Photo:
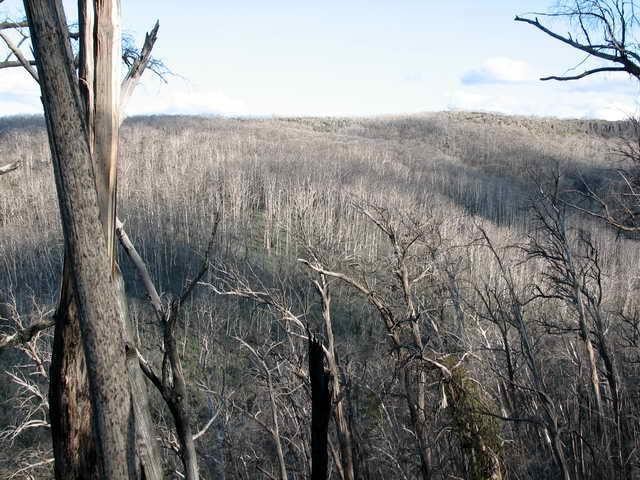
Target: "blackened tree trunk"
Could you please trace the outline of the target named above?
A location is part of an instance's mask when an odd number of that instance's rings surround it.
[[[312,480],[326,480],[328,472],[328,428],[331,412],[330,374],[324,369],[324,353],[321,345],[318,340],[309,335],[309,371],[312,390],[312,422],[311,426],[312,460]]]
[[[71,298],[71,279],[70,268],[66,260],[64,277],[69,278],[68,282],[69,288],[65,289],[55,316],[56,323],[50,370],[49,398],[51,431],[55,462],[54,469],[56,479],[99,479],[96,458],[97,454],[92,432],[90,403],[85,360],[83,354],[78,316],[75,300]]]

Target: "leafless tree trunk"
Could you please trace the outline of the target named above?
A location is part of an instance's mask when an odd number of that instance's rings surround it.
[[[529,255],[543,259],[548,265],[547,277],[551,282],[552,291],[548,294],[541,292],[541,296],[554,296],[566,302],[576,310],[580,337],[585,346],[590,368],[590,379],[598,410],[598,427],[608,458],[612,456],[611,448],[606,427],[608,423],[601,395],[596,353],[592,344],[592,335],[605,368],[605,378],[608,383],[614,422],[614,466],[622,478],[631,478],[628,461],[632,448],[628,443],[627,426],[622,417],[621,395],[622,391],[618,370],[605,326],[601,304],[602,300],[602,277],[598,250],[587,232],[579,229],[575,247],[570,240],[564,209],[558,187],[560,180],[557,175],[554,179],[555,188],[551,188],[551,193],[546,193],[546,189],[540,188],[540,200],[534,207],[542,239],[533,238],[527,248]]]
[[[112,268],[100,216],[87,129],[83,121],[83,109],[74,72],[66,21],[61,2],[47,2],[43,0],[24,0],[37,63],[44,109],[52,152],[69,269],[75,293],[80,331],[88,375],[93,425],[95,429],[97,475],[111,479],[129,478],[130,472],[128,440],[129,416],[129,391],[126,379],[126,354],[121,320],[124,314],[111,274]]]
[[[540,202],[533,207],[539,224],[539,229],[543,238],[541,241],[533,240],[528,248],[528,252],[531,257],[543,259],[549,267],[550,272],[547,276],[552,280],[553,294],[567,301],[576,311],[579,335],[582,342],[589,367],[591,387],[594,395],[600,424],[605,417],[600,385],[597,361],[591,338],[591,332],[588,323],[584,294],[585,288],[584,281],[575,262],[573,250],[569,244],[565,213],[558,197],[558,186],[559,178],[555,177],[555,193],[553,197],[542,192]]]
[[[179,299],[175,299],[169,306],[163,314],[163,323],[164,333],[163,337],[165,353],[164,357],[161,377],[156,376],[150,365],[141,358],[141,366],[146,375],[156,386],[170,409],[175,425],[180,447],[178,452],[184,467],[184,475],[187,480],[198,480],[199,473],[193,433],[191,429],[188,402],[188,393],[181,361],[179,356],[176,338],[176,329],[180,304]]]
[[[406,400],[417,442],[422,479],[432,479],[431,445],[427,430],[428,424],[426,402],[426,386],[427,370],[437,371],[444,378],[450,378],[451,373],[445,365],[425,354],[425,350],[420,329],[420,316],[414,300],[416,285],[427,277],[431,270],[430,266],[411,273],[408,261],[412,253],[412,248],[416,248],[426,238],[429,227],[416,222],[404,232],[399,232],[391,219],[391,214],[384,208],[373,205],[368,206],[356,205],[357,209],[375,225],[388,241],[393,253],[393,274],[401,296],[399,312],[394,311],[391,300],[374,290],[367,279],[359,280],[353,276],[327,269],[317,258],[301,261],[311,269],[321,275],[338,279],[363,294],[380,315],[392,345],[406,395]]]
[[[316,480],[326,480],[328,471],[328,428],[331,410],[330,373],[324,370],[324,352],[319,341],[309,334],[309,374],[312,390],[311,398],[312,408],[311,438],[312,462],[312,472],[311,479]]]
[[[328,367],[331,374],[331,397],[333,408],[333,414],[336,426],[340,452],[341,472],[344,480],[354,480],[355,474],[353,448],[353,436],[347,415],[346,408],[347,399],[341,384],[341,373],[338,365],[331,313],[331,296],[326,276],[321,274],[320,279],[313,282],[322,300],[322,312],[327,342],[327,350],[326,354]]]
[[[505,283],[510,305],[511,321],[517,329],[521,342],[524,361],[531,374],[534,394],[539,402],[543,413],[542,418],[532,421],[542,426],[549,434],[549,444],[563,480],[571,480],[569,467],[563,449],[560,433],[559,420],[555,404],[549,395],[532,346],[532,339],[524,317],[522,307],[524,303],[517,293],[515,284],[511,272],[505,265],[486,232],[480,229],[486,243],[498,265],[500,274]]]
[[[120,303],[120,324],[127,343],[132,344],[122,278],[115,262],[115,244],[114,240],[118,129],[121,120],[119,91],[120,87],[119,68],[120,58],[119,3],[110,1],[99,2],[80,0],[78,4],[80,23],[80,82],[73,73],[74,65],[70,63],[71,77],[80,93],[81,112],[94,178],[92,190],[97,191],[98,210],[107,244],[106,256],[111,266],[112,283]],[[59,306],[55,316],[57,324],[51,368],[50,397],[54,451],[56,459],[55,468],[57,478],[96,478],[99,474],[90,420],[92,415],[81,336],[77,299],[74,291],[72,259],[68,247],[65,251],[62,287]],[[129,470],[150,479],[158,479],[162,477],[161,465],[148,409],[148,402],[145,383],[136,358],[127,356],[133,413],[129,419],[129,443],[136,446],[128,451]],[[133,63],[123,85],[129,95],[147,64],[158,27],[157,23],[151,35],[147,35],[142,53]],[[54,160],[56,152],[51,130],[60,126],[49,126],[51,143]],[[57,5],[61,17],[49,21],[64,21],[63,9]],[[66,33],[66,24],[62,23],[58,28]],[[40,76],[36,73],[33,77],[38,81]],[[25,69],[31,66],[22,62]],[[101,132],[96,138],[95,131]]]
[[[151,366],[135,348],[131,348],[133,369],[133,359],[138,362],[143,372],[159,391],[171,411],[180,445],[178,452],[184,467],[184,475],[187,480],[199,480],[199,471],[194,439],[203,435],[213,422],[213,418],[203,430],[194,435],[192,431],[187,385],[177,344],[177,327],[181,307],[208,269],[209,258],[221,216],[216,215],[210,240],[201,269],[195,277],[179,296],[171,301],[167,306],[163,305],[144,262],[126,234],[120,221],[116,218],[116,234],[135,267],[148,295],[156,317],[162,325],[164,351],[161,376],[157,375]]]
[[[287,480],[288,476],[286,462],[284,456],[284,452],[280,430],[280,423],[278,419],[278,408],[271,369],[267,363],[264,356],[242,339],[236,337],[236,340],[240,342],[244,347],[248,349],[259,364],[261,369],[264,373],[266,379],[268,390],[272,424],[271,427],[256,417],[252,417],[257,422],[267,431],[269,432],[275,444],[279,470],[279,476],[280,480]]]

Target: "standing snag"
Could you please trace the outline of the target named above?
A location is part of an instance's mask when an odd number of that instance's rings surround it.
[[[43,103],[52,153],[66,248],[78,311],[78,318],[87,369],[97,452],[98,476],[110,479],[128,479],[128,454],[129,392],[127,383],[123,331],[120,321],[124,314],[112,280],[110,263],[104,234],[99,219],[98,203],[94,187],[95,183],[86,128],[82,119],[82,108],[77,84],[75,78],[66,21],[61,2],[47,2],[40,0],[26,0],[25,5],[39,74]]]
[[[311,425],[312,460],[312,480],[326,480],[328,472],[328,429],[331,411],[330,373],[325,370],[324,363],[324,353],[321,343],[309,332],[309,374],[311,385],[312,420]]]
[[[52,434],[57,478],[95,478],[100,475],[101,464],[96,460],[103,445],[95,445],[93,440],[105,441],[99,431],[92,428],[92,420],[99,416],[94,410],[96,384],[86,375],[104,375],[91,369],[101,370],[110,366],[109,359],[101,366],[93,366],[85,361],[97,362],[88,349],[85,326],[82,317],[92,311],[85,302],[93,302],[100,291],[109,304],[112,291],[118,304],[113,311],[101,312],[113,322],[90,323],[91,328],[102,328],[112,333],[109,342],[96,341],[99,347],[110,348],[120,362],[126,343],[131,343],[123,281],[115,261],[115,218],[118,133],[121,116],[119,1],[78,1],[80,31],[72,36],[69,32],[61,2],[25,2],[27,22],[7,22],[0,24],[0,33],[7,28],[23,29],[29,26],[30,36],[21,31],[22,41],[16,46],[6,34],[1,37],[16,59],[15,65],[3,64],[3,68],[22,65],[40,84],[57,184],[65,237],[65,258],[59,306],[54,316],[56,320],[49,395],[52,415]],[[136,394],[125,396],[131,399],[130,411],[127,415],[126,466],[131,475],[159,479],[162,475],[143,377],[135,358],[127,362],[129,381],[127,388]],[[158,27],[158,23],[147,37],[142,53],[133,60],[123,85],[128,97],[148,63]],[[97,207],[102,233],[78,229],[75,222],[88,229],[93,206]],[[34,61],[27,60],[18,48],[29,37],[34,47]],[[98,279],[101,272],[92,265],[103,254],[109,266],[107,279]],[[79,60],[72,59],[70,37],[79,40]],[[75,244],[81,235],[82,242],[96,241],[91,257],[86,255],[85,245]],[[3,168],[3,173],[18,167],[16,163]],[[84,299],[78,289],[91,289]],[[108,375],[119,371],[116,362]],[[93,273],[94,277],[77,277],[81,274]],[[76,155],[73,159],[66,158],[70,150]],[[129,402],[118,399],[119,404],[127,406]],[[105,242],[106,249],[101,249],[100,240]],[[117,373],[117,379],[127,378]]]

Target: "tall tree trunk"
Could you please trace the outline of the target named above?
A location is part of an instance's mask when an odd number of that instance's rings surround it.
[[[417,444],[420,461],[420,466],[421,478],[424,480],[431,480],[432,476],[432,466],[431,449],[428,443],[426,419],[423,403],[420,397],[422,392],[423,372],[413,373],[410,368],[400,369],[401,381],[404,385],[407,403],[410,414],[412,424],[417,440]]]
[[[98,474],[102,479],[129,479],[128,447],[128,428],[130,420],[129,395],[126,373],[126,353],[121,322],[123,312],[112,277],[112,269],[100,216],[90,149],[69,41],[66,20],[60,0],[24,0],[39,74],[43,103],[51,147],[68,264],[77,306],[80,333],[88,375]]]
[[[179,301],[174,301],[171,306],[165,327],[164,336],[164,341],[173,380],[173,388],[167,393],[169,401],[167,402],[172,412],[180,444],[180,455],[185,469],[184,474],[186,480],[199,480],[199,472],[194,441],[190,424],[189,399],[183,370],[176,341],[176,329],[180,305]]]
[[[128,345],[134,345],[128,319],[124,284],[115,260],[115,220],[118,131],[121,120],[119,87],[120,83],[119,66],[120,60],[119,6],[117,1],[78,0],[80,41],[79,58],[79,88],[88,148],[91,155],[101,224],[107,241],[107,257],[111,266],[112,279],[120,304],[120,322]],[[97,478],[96,445],[92,442],[91,419],[92,414],[81,340],[78,314],[72,280],[69,252],[66,251],[51,367],[50,402],[56,478],[72,479]],[[129,444],[136,446],[129,450],[128,464],[131,471],[150,480],[159,480],[163,475],[152,422],[149,413],[146,385],[136,355],[128,355],[127,360],[131,397]],[[138,78],[147,63],[139,63],[135,72]],[[148,46],[146,40],[145,49],[147,61],[153,41]],[[134,82],[128,81],[130,91]],[[152,35],[154,41],[157,24]]]
[[[629,438],[629,425],[623,420],[622,413],[622,389],[618,369],[611,349],[602,325],[602,320],[598,313],[596,324],[596,329],[599,349],[605,368],[605,377],[609,386],[614,416],[614,421],[616,444],[616,459],[619,477],[627,480],[633,478],[633,465],[630,461],[634,447],[632,442]]]
[[[315,282],[316,288],[322,299],[322,311],[327,341],[327,363],[331,376],[331,401],[341,455],[336,459],[341,463],[339,473],[343,480],[355,480],[353,435],[347,414],[348,402],[347,397],[342,390],[340,379],[341,375],[339,370],[332,325],[331,308],[331,295],[325,275],[321,274],[320,281]]]
[[[329,386],[330,376],[324,369],[324,353],[321,344],[309,334],[309,372],[312,390],[312,412],[311,435],[312,465],[312,480],[326,480],[328,472],[328,426],[331,413],[331,394]]]
[[[93,438],[91,420],[91,408],[85,360],[82,347],[76,302],[71,296],[71,288],[65,288],[55,316],[56,320],[50,372],[49,398],[51,431],[55,462],[55,479],[95,479],[99,478],[96,448]],[[71,273],[69,263],[65,261],[63,276],[70,286]]]
[[[65,250],[61,290],[58,308],[56,312],[56,322],[50,371],[49,402],[55,464],[55,474],[57,479],[98,478],[95,446],[91,426],[91,407],[89,399],[89,390],[80,334],[78,311],[72,288],[71,268],[69,262],[69,254]],[[80,41],[80,66],[79,73],[81,98],[84,104],[84,116],[87,129],[88,147],[91,152],[94,141],[93,130],[93,96],[91,92],[94,79],[93,62],[89,60],[89,52],[93,52],[94,20],[93,3],[80,0],[78,6]],[[54,146],[51,136],[50,145]]]

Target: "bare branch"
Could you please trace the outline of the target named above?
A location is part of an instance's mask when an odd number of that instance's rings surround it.
[[[122,223],[119,218],[116,218],[116,233],[121,244],[127,254],[134,265],[139,276],[143,284],[157,317],[162,320],[163,312],[162,302],[147,268],[142,258],[135,248],[127,234]]]
[[[28,471],[54,463],[55,458],[50,458],[42,461],[30,464],[15,471],[8,477],[9,479],[18,478],[26,472]],[[27,478],[33,478],[30,474]]]
[[[137,349],[134,350],[138,358],[140,367],[145,375],[154,385],[158,390],[160,394],[164,394],[164,387],[162,382],[153,370],[153,367],[149,363]]]
[[[4,62],[0,62],[0,69],[4,69],[20,67],[24,67],[23,63],[19,61],[2,61]],[[35,66],[36,64],[35,60],[29,61],[29,65]]]
[[[209,268],[209,259],[211,255],[218,228],[221,220],[221,216],[220,212],[215,212],[214,218],[215,217],[207,248],[199,271],[194,278],[194,279],[189,282],[188,286],[184,289],[179,298],[179,303],[181,304],[186,300],[193,290],[200,282]]]
[[[572,76],[553,76],[541,77],[540,80],[543,81],[553,80],[560,81],[568,81],[581,79],[590,75],[598,73],[607,72],[625,72],[628,70],[624,67],[602,67],[588,70],[580,74]]]
[[[146,68],[150,60],[153,47],[157,39],[157,34],[159,27],[159,21],[156,21],[156,23],[151,31],[146,34],[142,50],[135,60],[130,66],[129,70],[122,83],[121,88],[121,95],[120,104],[121,112],[124,112],[124,108],[141,76]]]
[[[560,35],[554,32],[540,23],[537,17],[534,20],[524,17],[517,16],[513,19],[518,22],[523,22],[532,25],[552,37],[566,44],[591,55],[607,60],[617,62],[621,59],[614,55],[601,52],[591,45],[585,45],[577,42],[569,37]]]
[[[605,44],[592,45],[590,37],[586,36],[586,43],[582,43],[573,39],[570,34],[566,36],[558,34],[547,27],[540,22],[537,17],[533,19],[517,16],[513,20],[529,24],[540,30],[551,37],[578,50],[582,51],[594,57],[623,65],[621,69],[616,71],[625,71],[640,80],[640,65],[631,60],[632,58],[637,60],[637,55],[633,52],[626,50],[625,45],[616,39],[610,21],[602,14],[598,14],[594,12],[576,12],[564,15],[569,17],[576,16],[579,18],[587,14],[594,16],[603,24],[606,32]],[[601,71],[612,71],[606,70],[595,69],[575,78],[569,77],[546,77],[543,79],[565,80],[572,80],[582,78],[587,75]],[[627,19],[621,19],[623,24]]]
[[[13,42],[4,32],[5,31],[0,30],[0,36],[7,46],[10,49],[21,64],[34,79],[39,83],[39,79],[38,74],[35,68],[33,67],[32,62],[26,59],[21,51]]]
[[[205,434],[219,415],[219,412],[216,412],[205,425],[202,429],[193,435],[193,440],[195,441],[196,440]]]
[[[24,21],[17,22],[9,21],[0,22],[0,30],[10,29],[27,28],[28,28],[28,21],[24,20]]]
[[[36,334],[51,327],[56,323],[52,316],[48,316],[37,321],[25,328],[19,328],[12,334],[0,336],[0,352],[4,349],[26,343],[33,339]]]

